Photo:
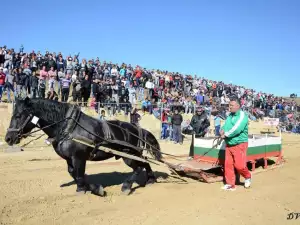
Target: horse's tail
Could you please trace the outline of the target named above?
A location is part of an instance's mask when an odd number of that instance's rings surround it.
[[[157,160],[161,162],[163,162],[162,158],[161,149],[158,141],[155,137],[151,132],[145,130],[146,132],[146,139],[145,137],[146,145],[146,149],[148,149],[150,154]]]

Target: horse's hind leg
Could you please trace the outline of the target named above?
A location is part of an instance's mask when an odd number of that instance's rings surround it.
[[[150,166],[150,164],[146,163],[145,162],[145,166],[144,166],[146,170],[146,185],[150,185],[155,183],[156,182],[156,178],[153,171],[152,170]]]
[[[143,168],[143,167],[140,166],[137,161],[129,159],[127,159],[123,158],[124,162],[130,167],[133,169],[133,173],[129,178],[125,180],[122,186],[121,190],[124,194],[128,194],[127,195],[131,193],[131,189],[133,184],[137,179],[138,175],[142,172]]]

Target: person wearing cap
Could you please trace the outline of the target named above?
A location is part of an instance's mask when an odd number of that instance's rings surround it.
[[[202,107],[198,107],[196,110],[196,114],[192,116],[191,122],[190,124],[194,131],[196,136],[203,137],[204,137],[206,133],[206,129],[210,126],[210,122],[206,113]]]
[[[193,116],[191,120],[190,125],[193,129],[194,135],[198,137],[204,137],[206,133],[206,129],[210,126],[210,122],[207,115],[202,107],[198,107],[197,109],[196,107],[196,112]],[[194,146],[193,148],[194,142],[194,138],[192,138],[192,142],[191,142],[188,160],[190,160],[193,158],[194,154]]]
[[[226,144],[225,151],[225,180],[226,184],[221,189],[234,191],[235,189],[236,178],[234,169],[236,169],[238,173],[245,178],[244,188],[249,188],[251,184],[251,174],[248,169],[247,166],[246,158],[248,146],[248,116],[240,109],[241,105],[238,98],[235,98],[230,101],[230,113],[226,120],[224,125],[221,129],[220,133]]]

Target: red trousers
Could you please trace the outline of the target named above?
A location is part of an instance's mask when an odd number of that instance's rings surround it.
[[[236,169],[238,173],[244,177],[246,179],[250,178],[252,176],[251,175],[247,167],[246,155],[248,146],[248,143],[243,143],[233,146],[226,146],[225,151],[225,178],[226,184],[232,185],[234,188],[236,179],[235,178],[235,173],[234,168]]]

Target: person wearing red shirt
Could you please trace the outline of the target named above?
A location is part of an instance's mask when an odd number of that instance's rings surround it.
[[[0,102],[1,102],[3,90],[5,83],[5,78],[6,76],[4,72],[3,73],[3,69],[4,68],[0,67]]]
[[[142,76],[142,72],[139,66],[137,66],[135,72],[134,72],[136,80],[137,85],[139,86],[140,84],[140,79]]]

